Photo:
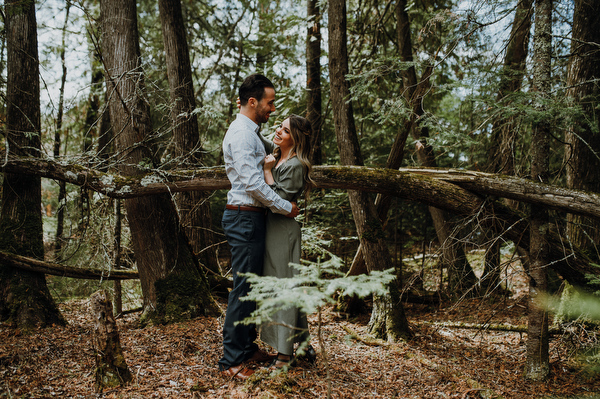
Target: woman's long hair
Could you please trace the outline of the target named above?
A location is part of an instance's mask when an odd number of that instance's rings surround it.
[[[307,197],[311,189],[315,184],[311,177],[312,166],[310,160],[310,138],[313,133],[311,124],[306,118],[293,114],[289,116],[290,126],[290,132],[293,142],[291,153],[296,155],[303,166],[304,170],[304,192]],[[276,148],[275,154],[279,156],[279,148]]]

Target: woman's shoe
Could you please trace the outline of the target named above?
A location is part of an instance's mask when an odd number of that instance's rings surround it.
[[[283,368],[292,366],[294,359],[292,356],[290,356],[278,354],[278,355],[272,362],[269,368],[271,370],[282,370]]]

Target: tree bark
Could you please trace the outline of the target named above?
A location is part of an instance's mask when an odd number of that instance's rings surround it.
[[[210,294],[206,278],[192,252],[185,234],[180,226],[176,211],[169,195],[163,194],[147,197],[126,199],[124,203],[131,233],[131,237],[144,298],[144,311],[142,322],[164,323],[216,312],[217,308]],[[116,134],[116,146],[120,173],[126,176],[138,175],[155,163],[154,154],[150,138],[152,130],[148,104],[144,97],[144,75],[141,67],[135,1],[101,0],[101,9],[103,58],[105,63],[111,122],[112,129]]]
[[[10,154],[24,156],[41,157],[41,124],[39,70],[35,8],[35,3],[9,0],[6,4],[7,80],[7,90],[6,94],[7,116],[4,132]],[[3,196],[0,217],[0,250],[8,251],[41,260],[45,259],[42,230],[41,199],[41,180],[39,175],[22,175],[5,172],[2,190]],[[0,262],[0,320],[10,322],[23,329],[65,323],[49,292],[44,273],[16,269],[5,262]]]
[[[202,150],[199,138],[199,129],[197,117],[193,112],[196,107],[187,39],[180,0],[159,0],[159,9],[162,29],[170,91],[172,131],[172,144],[168,153],[172,159],[171,164],[179,166],[193,167],[202,166]],[[186,232],[194,253],[202,264],[212,271],[211,276],[217,276],[221,274],[217,260],[216,247],[212,245],[215,239],[212,230],[212,221],[208,193],[195,191],[178,193],[174,195],[181,222]]]
[[[596,1],[576,0],[574,9],[572,49],[568,67],[568,95],[573,102],[581,107],[581,116],[573,119],[572,130],[567,131],[565,139],[566,143],[565,154],[567,177],[567,187],[596,193],[600,193],[600,157],[598,152],[600,148],[599,117],[600,89],[597,81],[600,77],[600,54],[597,47],[600,42],[600,2]],[[600,262],[600,252],[597,246],[600,241],[600,221],[582,217],[578,215],[568,214],[567,219],[567,233],[569,240],[579,247],[586,250],[596,262]]]
[[[321,32],[321,13],[319,4],[319,0],[307,0],[307,15],[312,25],[308,27],[307,38],[307,56],[306,60],[307,76],[307,118],[311,124],[313,132],[311,139],[311,155],[312,165],[318,165],[322,164],[322,139],[321,135],[322,115],[321,65],[320,61],[321,53],[321,43],[322,39]]]
[[[121,249],[122,227],[122,220],[121,201],[118,199],[113,199],[115,222],[113,238],[113,270],[117,270],[121,269]],[[117,316],[122,313],[122,286],[120,280],[115,280],[113,285],[114,311]]]
[[[362,165],[363,163],[355,127],[348,82],[346,78],[348,71],[346,24],[346,7],[345,0],[334,0],[329,2],[329,57],[331,97],[337,142],[341,163],[345,165]],[[349,190],[348,195],[357,231],[363,251],[368,270],[383,270],[391,264],[391,258],[384,237],[384,232],[373,202],[366,192]],[[370,329],[376,336],[393,341],[410,336],[411,332],[399,296],[398,280],[390,283],[390,297],[375,297],[370,324]]]
[[[95,388],[96,392],[101,392],[106,388],[112,388],[123,385],[131,381],[133,377],[127,366],[122,349],[118,330],[115,319],[113,315],[112,306],[106,291],[102,290],[95,293],[90,297],[90,307],[94,322],[94,327],[93,346],[95,363],[96,367],[95,372]]]
[[[537,381],[546,379],[549,374],[549,357],[548,312],[539,302],[547,290],[547,267],[553,259],[550,255],[548,237],[550,230],[548,209],[540,207],[531,207],[530,227],[530,269],[528,321],[527,357],[525,368],[525,377]],[[535,107],[541,112],[546,111],[542,99],[548,97],[551,86],[550,81],[552,42],[552,0],[536,0],[534,44],[534,74],[533,78],[534,90],[538,95],[538,103]],[[534,123],[531,146],[532,150],[531,177],[534,181],[547,182],[549,171],[549,142],[551,129],[547,118],[540,118],[540,122]]]

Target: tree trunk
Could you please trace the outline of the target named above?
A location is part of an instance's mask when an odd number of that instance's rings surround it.
[[[7,80],[7,91],[6,95],[7,113],[5,136],[10,153],[25,156],[41,157],[41,137],[39,68],[35,3],[10,0],[6,2]],[[42,228],[41,199],[41,180],[39,176],[5,173],[2,190],[3,194],[0,218],[0,250],[44,260],[44,251]],[[21,328],[65,323],[49,292],[44,273],[16,269],[4,262],[0,262],[0,320],[10,322]]]
[[[410,116],[401,125],[396,136],[386,162],[386,168],[393,169],[398,169],[402,164],[405,146],[409,134],[414,129],[418,119],[424,114],[422,105],[423,97],[430,87],[429,79],[433,68],[427,68],[424,72],[420,82],[417,82],[414,66],[410,66],[407,70],[402,72],[403,84],[404,88],[402,93],[408,108],[413,110]],[[412,41],[410,33],[410,22],[406,8],[406,0],[398,0],[396,5],[397,33],[399,52],[402,61],[412,62]],[[384,225],[391,202],[391,197],[378,194],[375,200],[378,217]],[[364,273],[366,268],[360,244],[353,261],[348,275]],[[401,272],[401,264],[398,268]]]
[[[272,13],[270,0],[257,0],[257,10],[258,28],[256,33],[257,37],[256,43],[254,48],[256,49],[256,71],[264,71],[272,65],[269,55],[272,49],[272,45],[268,39],[267,41],[268,36],[267,32],[271,31],[272,23],[272,18],[270,15]]]
[[[67,68],[65,60],[65,50],[66,48],[65,39],[69,17],[71,2],[67,0],[66,4],[65,19],[62,31],[62,46],[60,50],[60,54],[62,70],[61,82],[55,135],[53,156],[56,160],[60,155],[60,151],[64,105],[64,94],[67,75]],[[57,225],[54,249],[56,256],[60,256],[60,252],[62,248],[64,223],[64,213],[66,205],[66,183],[59,181],[59,190],[57,216]]]
[[[174,165],[188,167],[199,167],[202,162],[202,150],[199,138],[199,130],[197,117],[193,112],[196,107],[192,77],[192,73],[181,4],[181,0],[159,0],[159,7],[165,52],[172,107],[171,112],[173,135],[169,154],[173,160]],[[216,247],[212,245],[215,239],[212,230],[212,221],[210,209],[209,194],[202,192],[188,192],[175,194],[175,200],[180,216],[181,224],[185,229],[194,253],[202,264],[206,266],[211,272],[210,276],[221,276],[217,260]]]
[[[106,388],[112,388],[123,385],[131,381],[133,377],[127,366],[122,349],[118,330],[115,319],[113,315],[112,306],[106,291],[102,290],[95,293],[90,297],[90,309],[93,316],[94,324],[93,346],[95,363],[95,388],[96,392],[101,392]]]
[[[600,77],[600,54],[597,47],[600,42],[600,2],[596,1],[576,0],[573,19],[573,35],[571,56],[568,69],[568,95],[573,102],[581,107],[581,117],[573,119],[572,130],[567,131],[565,140],[567,144],[565,149],[567,180],[567,187],[599,193],[600,189],[600,159],[598,153],[600,148],[599,117],[600,89],[597,81]],[[593,220],[568,213],[567,218],[567,233],[569,240],[577,246],[588,251],[589,255],[598,263],[600,259],[600,252],[597,246],[600,241],[600,220]]]
[[[311,139],[311,155],[312,165],[318,165],[322,164],[322,139],[321,135],[322,115],[321,65],[320,63],[321,51],[321,41],[322,39],[320,29],[321,13],[319,5],[319,0],[307,0],[307,15],[312,25],[308,27],[307,38],[307,57],[306,61],[307,75],[307,118],[311,124],[313,132]]]
[[[331,97],[336,134],[341,163],[345,165],[363,165],[354,122],[352,103],[348,101],[350,93],[347,79],[348,67],[346,36],[346,9],[345,0],[334,0],[329,2],[329,54]],[[382,270],[391,265],[391,258],[384,237],[384,233],[373,202],[367,193],[350,190],[348,194],[352,211],[368,270]],[[395,287],[396,281],[390,285],[390,297],[386,298],[375,297],[370,326],[373,333],[380,337],[384,337],[391,341],[395,341],[402,337],[410,336],[411,332],[398,294],[399,290]]]
[[[547,290],[547,267],[553,259],[549,253],[548,235],[550,230],[548,209],[532,206],[530,220],[530,246],[529,293],[527,355],[525,370],[525,377],[537,381],[546,379],[549,373],[548,311],[538,302]],[[533,79],[534,89],[539,97],[537,107],[542,113],[545,109],[542,98],[549,96],[552,46],[552,0],[536,0],[534,44],[534,74]],[[540,118],[541,120],[534,124],[531,144],[532,152],[531,174],[533,181],[548,182],[549,166],[549,152],[550,126],[547,118]]]
[[[118,271],[121,267],[121,248],[122,226],[122,221],[121,202],[118,198],[113,200],[114,206],[115,224],[114,228],[113,251],[113,270]],[[114,312],[118,317],[122,312],[122,288],[120,280],[115,280],[113,288],[114,294],[113,296],[114,300]]]
[[[208,287],[207,281],[194,256],[178,219],[174,205],[168,195],[163,194],[148,197],[128,199],[124,202],[144,298],[143,322],[163,323],[215,312],[216,308]],[[116,135],[116,148],[121,161],[119,167],[121,175],[130,176],[142,173],[145,167],[152,167],[154,163],[152,144],[150,139],[152,131],[148,104],[143,96],[144,92],[143,70],[141,69],[135,1],[101,0],[102,46],[106,70],[105,74],[108,88],[111,125]]]
[[[500,78],[500,86],[497,101],[501,107],[508,106],[512,103],[512,95],[519,92],[522,84],[527,59],[533,9],[533,0],[519,0],[517,6],[507,49],[505,54],[504,63]],[[501,117],[494,121],[492,128],[491,141],[488,158],[490,162],[487,168],[490,172],[511,175],[515,174],[514,144],[520,132],[514,117]],[[480,287],[482,291],[487,291],[497,289],[501,280],[500,253],[500,241],[491,237],[491,242],[486,251],[483,274],[480,280]],[[507,205],[512,206],[518,206],[517,202],[508,200]]]
[[[519,0],[516,9],[509,41],[506,51],[503,66],[500,77],[499,91],[497,97],[499,107],[511,106],[513,99],[513,95],[520,91],[525,71],[528,53],[532,14],[533,14],[532,0]],[[515,125],[513,117],[505,117],[501,115],[493,122],[490,147],[488,151],[488,158],[490,162],[487,168],[488,172],[510,175],[515,175],[515,163],[514,144],[519,132],[518,126]]]
[[[428,207],[431,215],[441,249],[442,255],[441,260],[443,268],[447,268],[450,292],[461,294],[465,292],[475,284],[476,277],[466,257],[464,248],[459,239],[455,241],[452,235],[453,228],[448,221],[449,217],[444,210]],[[404,93],[409,105],[414,110],[413,121],[410,125],[409,131],[415,140],[419,140],[422,145],[418,146],[417,155],[420,163],[427,167],[437,167],[433,149],[427,142],[429,135],[429,129],[425,126],[420,126],[417,121],[424,114],[423,105],[423,95],[429,85],[429,76],[432,71],[426,68],[418,91],[416,72],[413,65],[403,72]],[[398,32],[400,56],[404,62],[413,62],[412,41],[410,37],[410,21],[406,8],[407,4],[406,0],[398,0],[396,11],[398,22]]]

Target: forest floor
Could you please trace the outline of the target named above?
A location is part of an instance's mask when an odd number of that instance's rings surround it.
[[[259,369],[248,381],[240,382],[224,378],[217,372],[217,362],[221,355],[221,318],[203,318],[176,324],[139,328],[137,321],[139,314],[127,315],[117,321],[127,363],[134,377],[129,385],[98,393],[94,392],[94,361],[92,347],[92,323],[87,300],[73,300],[59,305],[69,324],[25,333],[0,324],[0,398],[325,398],[329,389],[333,398],[589,398],[600,392],[600,378],[587,372],[573,355],[573,342],[581,338],[572,334],[553,335],[550,344],[551,377],[543,383],[526,382],[523,377],[526,354],[526,333],[451,328],[437,323],[448,322],[526,324],[527,295],[522,292],[508,299],[492,300],[462,300],[458,304],[438,305],[405,304],[405,310],[415,336],[410,341],[396,344],[368,343],[353,336],[367,337],[368,316],[346,318],[329,308],[322,313],[322,333],[328,361],[320,354],[315,366],[301,363],[284,374],[270,376],[267,369]],[[317,316],[309,317],[313,346],[318,349]]]

